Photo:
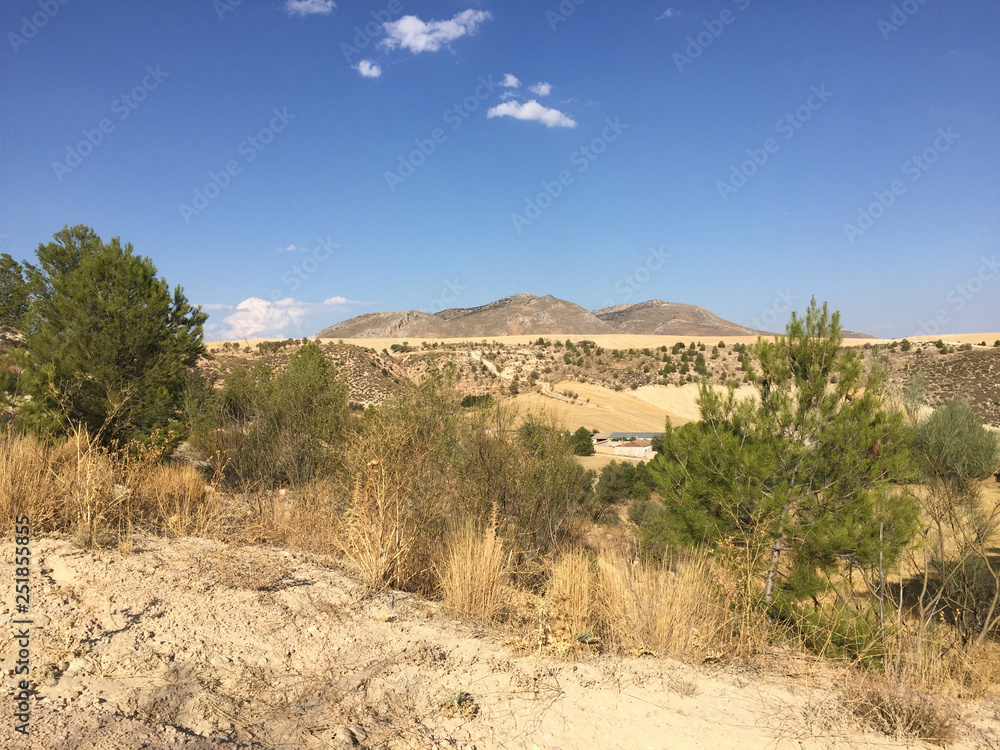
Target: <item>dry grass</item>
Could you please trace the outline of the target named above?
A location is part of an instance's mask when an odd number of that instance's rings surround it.
[[[718,575],[708,556],[697,554],[667,564],[648,564],[613,553],[602,553],[594,557],[575,551],[563,555],[553,566],[542,609],[547,616],[546,632],[583,645],[600,645],[606,649],[622,653],[668,655],[703,660],[710,660],[732,655],[741,648],[732,635],[738,632],[736,615],[716,582]]]
[[[849,710],[872,728],[897,739],[913,739],[929,741],[935,744],[946,745],[958,739],[961,717],[956,705],[942,697],[908,685],[890,680],[859,677],[848,682],[843,691],[843,699]]]
[[[207,490],[203,479],[193,466],[178,467],[157,463],[159,455],[127,456],[102,448],[84,432],[73,433],[62,442],[50,446],[32,438],[5,432],[0,434],[0,510],[8,519],[27,514],[36,532],[70,532],[78,544],[85,547],[114,545],[129,538],[136,529],[173,535],[192,534],[207,535],[225,514]]]
[[[561,556],[553,565],[546,594],[551,610],[561,618],[571,636],[577,639],[593,632],[596,578],[594,564],[589,555],[581,551],[573,550]]]
[[[416,545],[417,530],[412,524],[404,493],[389,477],[378,461],[372,461],[365,477],[358,475],[353,489],[349,514],[350,519],[342,545],[343,552],[356,566],[368,586],[372,589],[385,587],[404,588],[417,573],[412,566],[412,553]]]
[[[496,621],[503,607],[505,599],[503,592],[504,584],[508,576],[508,566],[509,558],[504,549],[503,541],[499,538],[492,526],[484,531],[478,530],[473,523],[469,522],[462,525],[447,538],[443,562],[436,570],[445,604],[453,611],[482,622],[492,623]]]

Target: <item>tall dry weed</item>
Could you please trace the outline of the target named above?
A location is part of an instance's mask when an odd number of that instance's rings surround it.
[[[483,622],[492,623],[496,621],[505,604],[504,586],[509,574],[509,556],[493,525],[482,531],[471,521],[462,524],[446,538],[443,562],[435,567],[445,605],[455,612]]]
[[[412,523],[403,488],[394,482],[378,462],[372,462],[365,476],[357,475],[352,492],[346,537],[343,541],[343,552],[356,565],[367,585],[374,589],[386,586],[403,588],[422,571],[414,570],[412,554],[416,545],[418,529]]]

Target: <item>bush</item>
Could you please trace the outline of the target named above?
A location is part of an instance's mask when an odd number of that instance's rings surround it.
[[[593,455],[595,451],[592,438],[592,433],[584,427],[580,427],[571,435],[571,442],[574,454],[580,456],[586,456]]]
[[[331,473],[339,465],[338,448],[346,438],[348,389],[316,343],[309,342],[291,357],[284,372],[276,373],[261,363],[251,369],[237,368],[225,379],[221,393],[215,394],[199,383],[193,384],[189,404],[189,417],[193,442],[209,455],[218,457],[217,463],[227,480],[243,490],[269,489],[286,484],[301,484]]]

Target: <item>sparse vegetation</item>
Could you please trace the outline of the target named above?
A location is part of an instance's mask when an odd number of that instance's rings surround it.
[[[703,344],[613,350],[605,377],[624,390],[673,374],[702,377],[700,422],[667,429],[654,446],[662,455],[649,464],[611,461],[597,477],[573,457],[593,454],[592,432],[518,415],[509,394],[546,379],[544,368],[597,367],[594,342],[543,341],[521,352],[485,342],[476,348],[374,353],[360,368],[364,378],[389,377],[400,360],[423,361],[422,382],[379,404],[350,406],[346,347],[289,341],[262,344],[248,361],[240,344],[220,345],[211,380],[192,379],[185,396],[186,435],[156,432],[104,446],[84,426],[47,442],[8,431],[0,434],[0,509],[11,515],[30,513],[39,532],[65,532],[88,549],[128,544],[137,532],[261,541],[342,557],[373,594],[389,586],[438,599],[455,615],[509,630],[514,643],[555,654],[599,652],[705,660],[752,659],[772,643],[858,664],[858,681],[843,688],[845,706],[879,732],[948,742],[958,729],[943,692],[980,696],[996,684],[994,637],[1000,629],[1000,576],[994,552],[1000,509],[984,503],[977,490],[999,464],[997,442],[971,404],[948,404],[921,422],[927,383],[917,374],[900,399],[909,419],[889,405],[878,346],[866,360],[840,348],[839,316],[813,304],[776,342],[712,347],[710,361]],[[255,568],[221,556],[216,567],[238,589],[269,595],[287,582],[290,567]],[[205,454],[206,471],[162,463],[164,454],[184,435]],[[462,690],[445,701],[445,711],[471,719],[479,705]],[[742,371],[757,390],[758,400],[737,400],[734,377]],[[918,520],[931,530],[925,542],[912,543]],[[728,394],[710,389],[711,378],[730,384]],[[449,366],[441,353],[465,357]]]

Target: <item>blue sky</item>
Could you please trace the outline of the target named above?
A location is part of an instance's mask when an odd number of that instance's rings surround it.
[[[468,308],[519,292],[554,295],[591,308],[655,298],[697,304],[736,322],[776,330],[813,295],[841,310],[845,327],[884,336],[1000,330],[1000,5],[986,0],[819,1],[567,0],[330,2],[326,0],[14,1],[0,9],[0,250],[24,260],[65,224],[90,224],[104,239],[120,235],[211,313],[208,337],[311,335],[324,326],[370,310]]]

